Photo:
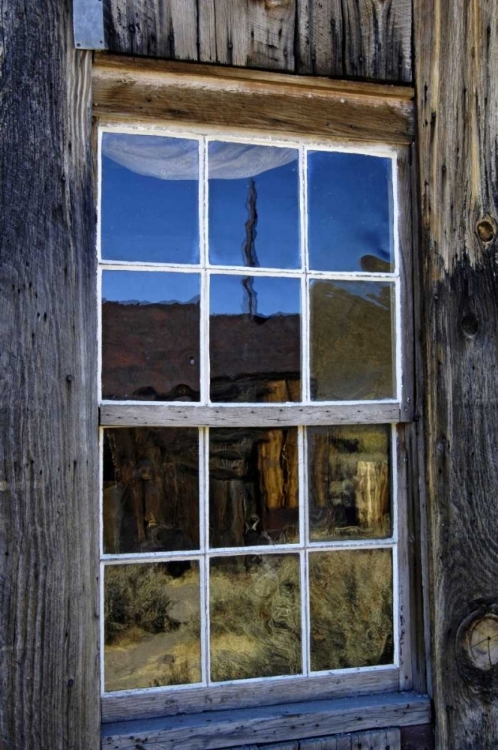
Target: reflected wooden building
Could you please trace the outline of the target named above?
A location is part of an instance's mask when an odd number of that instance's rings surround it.
[[[199,540],[198,430],[182,428],[107,429],[104,468],[105,547],[108,552],[124,552],[198,549]],[[299,530],[298,428],[215,428],[209,432],[209,492],[210,546],[220,548],[298,541]],[[105,398],[168,401],[199,401],[199,313],[198,304],[124,304],[106,301],[103,306],[103,389]],[[308,438],[310,525],[314,541],[348,537],[381,537],[390,535],[389,433],[386,427],[310,428]],[[286,403],[301,398],[300,315],[258,316],[243,314],[211,317],[211,395],[212,401]],[[312,347],[312,360],[333,362],[326,376],[319,375],[320,388],[327,394],[347,382],[364,397],[389,386],[390,341],[382,348],[377,337],[359,329],[385,330],[390,314],[389,305],[365,299],[358,310],[358,297],[341,288],[335,297],[322,287],[314,308],[318,334]],[[342,337],[338,356],[329,344],[337,327],[335,312],[347,309],[348,297],[354,297],[354,312],[349,316],[349,352]],[[344,374],[352,367],[361,374],[354,384]],[[312,392],[320,389],[314,380]]]

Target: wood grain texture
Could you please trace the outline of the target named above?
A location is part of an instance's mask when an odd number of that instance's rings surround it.
[[[105,404],[100,407],[100,425],[105,426],[123,427],[146,426],[156,427],[167,426],[207,426],[228,427],[271,426],[277,427],[303,425],[373,424],[399,422],[401,417],[399,404],[395,403],[322,406],[256,406],[238,404],[234,406],[191,406],[155,404],[128,405],[124,404]]]
[[[297,71],[301,73],[389,81],[412,81],[411,41],[412,5],[411,0],[393,0],[389,3],[382,0],[347,0],[301,0],[299,4],[297,42]]]
[[[368,695],[399,690],[399,669],[395,667],[386,667],[370,672],[318,676],[311,679],[274,680],[256,684],[242,683],[230,686],[219,685],[215,691],[204,688],[196,688],[179,691],[165,689],[143,693],[138,692],[131,696],[117,694],[104,696],[102,703],[102,723],[122,722],[130,719],[149,718],[211,710],[221,710],[249,708],[261,705],[278,705],[284,699],[288,703],[339,698],[343,698],[349,695]]]
[[[171,750],[180,747],[184,750],[213,750],[241,745],[268,744],[275,741],[299,740],[312,737],[352,732],[359,733],[386,728],[429,723],[430,717],[430,704],[428,698],[409,693],[386,695],[292,704],[256,709],[246,709],[238,711],[223,711],[135,722],[125,722],[103,726],[102,741],[102,750],[134,750],[138,746],[144,750]]]
[[[99,117],[133,121],[172,123],[194,127],[211,126],[220,129],[261,131],[266,133],[333,138],[345,141],[396,144],[410,144],[414,133],[412,103],[395,87],[380,94],[378,85],[322,81],[315,85],[314,79],[308,79],[308,86],[304,87],[299,77],[287,77],[285,81],[272,81],[268,76],[222,75],[219,69],[208,66],[201,72],[197,67],[190,72],[184,64],[111,57],[99,54],[93,76],[94,114]]]
[[[199,4],[199,19],[200,61],[269,70],[295,71],[294,48],[296,6],[296,0],[202,0]]]
[[[185,61],[198,60],[198,17],[197,0],[104,0],[104,25],[107,48],[115,52]]]
[[[96,316],[94,210],[92,195],[90,53],[74,52],[69,2],[47,0],[41,4],[23,0],[0,3],[3,48],[0,119],[0,211],[2,218],[0,245],[1,344],[0,483],[0,740],[1,750],[93,750],[98,747],[99,734],[97,482],[96,390]]]
[[[191,60],[252,68],[338,77],[358,78],[382,81],[410,82],[412,78],[411,45],[411,0],[283,0],[104,0],[106,41],[108,51],[174,60]]]
[[[428,724],[426,725],[401,728],[401,750],[434,750],[434,730],[432,725]]]
[[[496,271],[498,196],[498,0],[455,0],[450,4],[441,0],[414,0],[416,68],[420,141],[421,244],[424,298],[423,320],[425,360],[427,469],[431,553],[433,678],[436,720],[436,747],[458,750],[495,748],[498,743],[498,668],[481,669],[466,656],[461,625],[473,611],[496,605],[498,569],[496,526],[498,515],[498,464],[495,453],[498,442],[498,416],[496,392],[498,353],[498,283]]]

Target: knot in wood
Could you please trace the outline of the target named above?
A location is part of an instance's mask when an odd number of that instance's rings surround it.
[[[494,239],[496,231],[495,225],[492,219],[488,217],[485,217],[477,222],[476,229],[478,235],[480,239],[483,243],[489,243]]]
[[[469,666],[484,675],[494,669],[498,663],[498,607],[496,603],[482,605],[465,618],[458,629],[457,640],[460,645],[462,655]]]

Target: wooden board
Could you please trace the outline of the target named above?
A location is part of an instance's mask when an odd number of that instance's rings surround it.
[[[140,0],[104,0],[104,27],[107,48],[116,52],[154,57],[187,61],[198,59],[198,19],[197,0],[148,0],[144,3]]]
[[[98,54],[93,76],[94,112],[96,116],[134,122],[140,121],[172,123],[201,127],[208,125],[220,129],[260,131],[270,133],[331,138],[347,141],[403,145],[411,143],[414,133],[411,89],[402,87],[382,88],[375,84],[330,81],[310,78],[306,80],[296,76],[273,80],[268,74],[223,74],[223,69],[210,66],[189,66],[161,61],[146,61],[139,58],[121,58]]]
[[[281,702],[283,694],[287,703],[342,698],[352,694],[357,695],[366,695],[397,690],[399,685],[399,669],[395,667],[385,667],[369,672],[355,672],[330,676],[318,676],[311,679],[273,680],[256,684],[240,682],[234,685],[218,686],[215,691],[204,688],[195,688],[187,690],[175,690],[161,689],[145,692],[137,692],[132,696],[119,693],[105,696],[102,701],[102,723],[122,722],[130,719],[149,718],[211,710],[231,709],[237,710],[265,705],[276,705]]]
[[[248,405],[224,406],[204,406],[152,404],[129,405],[123,404],[105,404],[100,407],[100,425],[105,426],[123,427],[146,426],[214,426],[223,427],[276,426],[360,424],[380,424],[399,422],[402,417],[398,403],[360,404],[349,406],[262,406],[256,407]]]
[[[102,740],[102,750],[133,750],[138,746],[143,750],[171,750],[180,747],[184,750],[213,750],[241,745],[268,744],[276,740],[285,741],[352,732],[359,733],[391,727],[425,724],[430,720],[430,703],[428,698],[409,693],[376,696],[292,704],[256,709],[246,709],[238,711],[222,711],[136,722],[129,721],[103,727]]]
[[[411,0],[397,0],[387,3],[382,0],[365,0],[344,2],[340,0],[301,0],[299,4],[297,42],[298,46],[297,61],[297,71],[301,73],[389,81],[410,82],[412,74],[411,53],[411,21],[412,5]]]
[[[2,113],[0,117],[0,213],[3,221],[0,236],[1,379],[0,446],[0,738],[1,750],[87,750],[98,747],[99,734],[97,482],[96,321],[94,210],[92,190],[90,69],[91,53],[74,52],[69,3],[47,0],[42,5],[13,0],[2,8]]]
[[[429,724],[425,725],[401,728],[401,750],[434,750],[434,729],[432,725]]]
[[[252,68],[394,82],[408,82],[412,81],[411,42],[411,0],[347,0],[205,0],[105,0],[105,26],[107,49],[114,52],[183,61],[191,60]]]
[[[295,71],[294,50],[296,4],[297,0],[264,0],[257,2],[253,0],[204,0],[198,4],[199,20],[199,61],[270,70]]]
[[[489,659],[481,660],[479,647],[472,645],[474,628],[496,632],[498,561],[496,538],[498,511],[498,466],[496,450],[498,443],[497,374],[498,352],[498,283],[496,268],[498,202],[496,188],[498,180],[498,1],[415,0],[414,5],[420,160],[421,247],[423,275],[423,319],[425,364],[427,467],[431,560],[433,676],[436,722],[436,747],[458,750],[498,746],[498,670],[494,636],[484,640]]]

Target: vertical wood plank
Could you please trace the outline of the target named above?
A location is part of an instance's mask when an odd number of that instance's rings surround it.
[[[199,21],[200,61],[270,70],[294,71],[295,4],[297,0],[202,0],[199,4]]]
[[[411,21],[412,7],[411,0],[393,0],[389,3],[382,0],[358,0],[354,2],[341,0],[300,0],[298,7],[297,54],[296,68],[299,73],[373,79],[379,81],[411,82],[412,78],[411,45]]]
[[[400,750],[401,746],[400,733],[399,729],[396,728],[392,729],[380,730],[368,732],[355,733],[351,735],[351,750]]]
[[[26,0],[12,0],[0,8],[3,47],[1,97],[9,101],[0,114],[0,211],[3,220],[0,235],[0,396],[0,747],[4,750],[89,750],[99,747],[99,733],[97,489],[96,381],[95,214],[92,193],[91,128],[91,53],[74,52],[69,2],[49,0],[39,4]]]
[[[498,202],[498,0],[414,0],[417,99],[419,127],[421,227],[424,304],[423,316],[426,401],[427,474],[431,559],[433,678],[436,721],[436,747],[458,750],[495,748],[498,743],[498,685],[493,639],[488,642],[489,659],[482,660],[473,634],[496,628],[498,563],[496,542],[498,467],[495,450],[498,443],[498,417],[496,393],[498,354],[498,283],[496,269]]]
[[[104,23],[108,50],[122,53],[188,61],[198,61],[198,31],[197,0],[104,0]]]
[[[299,750],[351,750],[351,735],[343,735],[341,736],[335,736],[304,740],[299,743]]]
[[[401,750],[434,750],[434,731],[432,725],[428,724],[401,728]]]

